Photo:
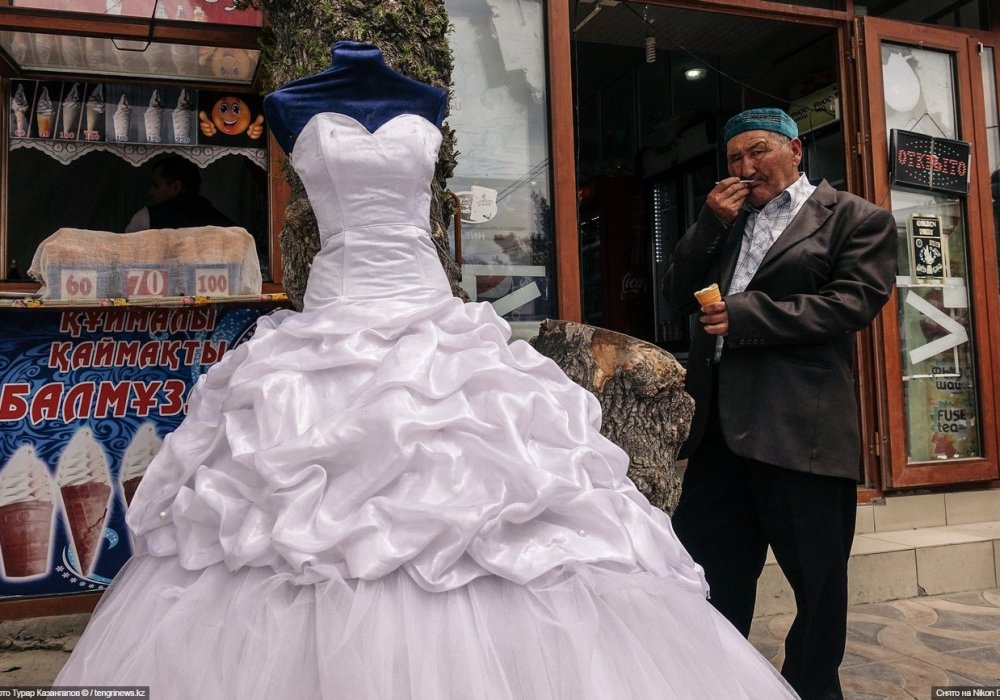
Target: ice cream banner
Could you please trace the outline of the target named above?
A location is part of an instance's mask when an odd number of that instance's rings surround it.
[[[166,85],[116,84],[100,84],[77,82],[15,80],[10,82],[9,134],[13,138],[48,139],[159,145],[219,145],[264,148],[267,142],[260,96],[250,94],[206,92]]]
[[[183,419],[188,392],[201,374],[227,352],[250,336],[258,318],[274,306],[221,304],[178,308],[0,309],[0,598],[65,594],[103,590],[133,552],[124,517],[139,481],[166,437]]]

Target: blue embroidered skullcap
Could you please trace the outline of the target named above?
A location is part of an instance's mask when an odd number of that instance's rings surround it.
[[[768,131],[780,134],[792,139],[798,137],[798,130],[796,122],[783,110],[776,108],[756,108],[741,112],[728,120],[723,128],[724,141],[728,142],[733,137],[744,132],[758,130]]]

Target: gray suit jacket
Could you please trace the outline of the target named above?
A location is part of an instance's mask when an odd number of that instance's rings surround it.
[[[771,248],[745,292],[725,297],[730,324],[719,368],[719,416],[726,442],[733,453],[788,469],[856,479],[859,473],[860,443],[854,369],[854,333],[869,324],[889,298],[896,273],[896,226],[891,213],[861,198],[835,190],[823,180]],[[715,282],[726,291],[735,268],[746,217],[743,211],[732,226],[725,226],[707,207],[679,243],[662,288],[669,303],[683,313],[699,314],[693,292]],[[716,338],[697,325],[693,332],[685,387],[697,403],[691,431],[681,456],[690,454],[702,439],[712,394],[712,363]]]

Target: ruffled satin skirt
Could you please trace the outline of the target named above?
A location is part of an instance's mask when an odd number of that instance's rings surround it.
[[[650,506],[626,477],[627,456],[601,435],[598,401],[523,341],[508,344],[509,328],[488,305],[416,294],[404,300],[343,301],[263,318],[253,339],[231,351],[193,388],[185,421],[168,437],[138,489],[127,518],[137,555],[115,579],[58,680],[59,685],[150,685],[153,697],[403,699],[540,698],[775,698],[795,696],[776,672],[707,602],[703,574],[675,537],[666,514]]]

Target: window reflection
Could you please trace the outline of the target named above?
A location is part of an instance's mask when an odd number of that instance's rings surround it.
[[[909,463],[977,457],[982,455],[976,365],[967,250],[965,201],[952,195],[892,188],[892,206],[899,233],[898,320],[901,346]],[[885,43],[881,49],[887,131],[895,129],[923,134],[937,138],[960,139],[955,101],[953,56],[946,53]],[[932,267],[925,262],[926,242],[932,239],[941,245]]]
[[[458,194],[462,207],[463,283],[471,298],[489,302],[513,325],[515,334],[534,335],[538,321],[555,313],[547,104],[544,36],[545,6],[540,0],[446,0],[445,4],[454,28],[449,40],[454,54],[453,95],[448,123],[457,133],[458,166],[448,186]]]

